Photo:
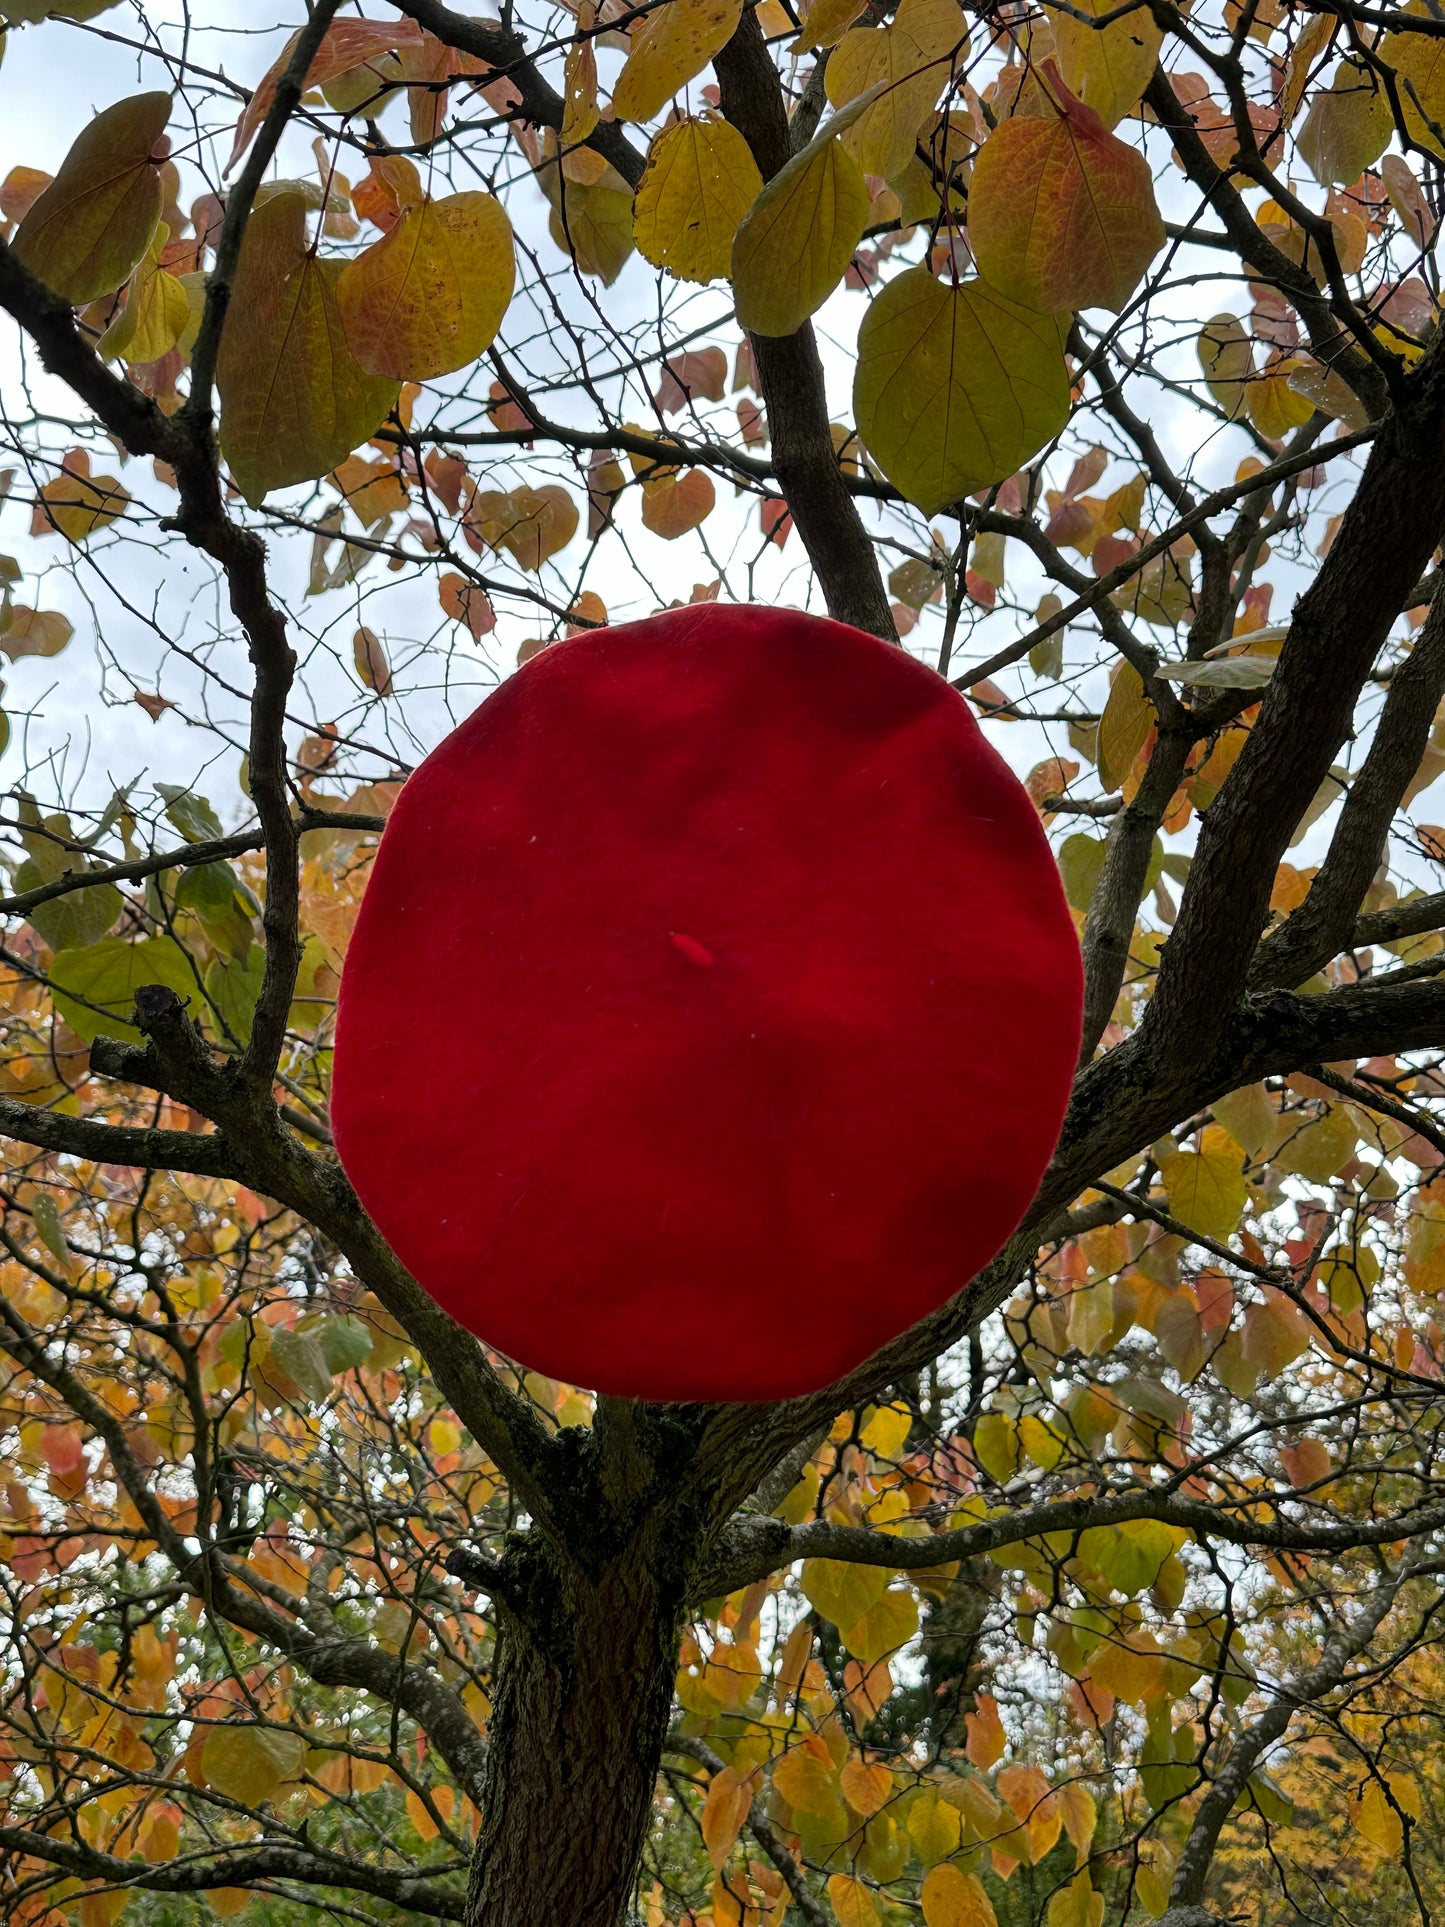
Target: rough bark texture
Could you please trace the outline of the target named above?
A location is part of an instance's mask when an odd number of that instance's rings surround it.
[[[676,1671],[681,1599],[655,1557],[631,1546],[590,1575],[549,1555],[532,1558],[527,1616],[504,1615],[483,1790],[482,1819],[468,1896],[468,1927],[616,1927],[627,1915],[647,1830]]]

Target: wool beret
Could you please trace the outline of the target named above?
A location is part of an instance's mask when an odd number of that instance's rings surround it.
[[[366,1208],[420,1282],[456,1319],[517,1364],[604,1393],[660,1400],[766,1400],[824,1387],[962,1288],[1020,1222],[1057,1140],[1080,1042],[1081,972],[1076,933],[1035,808],[951,685],[905,652],[844,625],[783,609],[706,604],[588,633],[545,649],[491,693],[407,780],[382,838],[343,969],[332,1112],[338,1151]]]

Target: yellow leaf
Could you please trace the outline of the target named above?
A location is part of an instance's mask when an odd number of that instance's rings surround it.
[[[1445,152],[1431,126],[1445,124],[1445,43],[1437,35],[1414,32],[1398,32],[1386,34],[1376,49],[1376,58],[1394,71],[1406,132],[1417,142],[1438,156]],[[1404,11],[1419,18],[1434,18],[1422,0],[1412,0]]]
[[[908,1835],[925,1867],[945,1860],[958,1849],[962,1836],[962,1821],[958,1810],[940,1797],[936,1789],[925,1787],[909,1806],[907,1824]]]
[[[882,87],[877,99],[841,137],[863,171],[889,179],[902,173],[913,156],[920,123],[936,102],[969,49],[967,26],[956,0],[901,0],[891,25],[851,30],[838,43],[829,59],[825,79],[828,100],[839,108],[871,89]]]
[[[597,97],[598,81],[594,39],[588,33],[596,21],[596,7],[592,0],[581,0],[576,13],[579,32],[588,36],[568,48],[564,70],[564,107],[560,146],[566,151],[585,142],[594,130],[600,117]]]
[[[678,279],[703,283],[728,276],[734,235],[764,185],[745,138],[726,121],[710,117],[682,119],[665,129],[652,144],[633,208],[633,231],[637,247],[646,259]]]
[[[931,1869],[924,1881],[921,1896],[925,1927],[997,1927],[996,1916],[986,1892],[976,1874],[964,1872],[951,1863],[945,1862]]]
[[[765,186],[737,229],[732,250],[731,271],[738,321],[750,332],[771,336],[789,336],[826,300],[850,263],[867,223],[871,195],[860,167],[835,137],[837,116]]]
[[[1058,1790],[1057,1797],[1062,1816],[1064,1829],[1076,1849],[1080,1863],[1086,1857],[1092,1842],[1097,1822],[1097,1804],[1089,1792],[1079,1781],[1070,1781]]]
[[[828,1897],[839,1927],[880,1927],[880,1917],[871,1892],[864,1882],[854,1877],[840,1874],[830,1877],[828,1884]]]
[[[1119,790],[1127,777],[1155,721],[1154,707],[1147,696],[1139,673],[1129,662],[1121,660],[1111,673],[1110,689],[1100,721],[1098,733],[1098,768],[1102,785],[1107,793]]]
[[[875,1409],[862,1427],[859,1436],[866,1449],[885,1460],[896,1460],[906,1441],[913,1420],[907,1408],[899,1405],[890,1405]]]
[[[950,288],[920,266],[896,277],[872,303],[860,331],[854,385],[855,418],[864,444],[887,476],[909,500],[930,514],[1011,475],[1064,425],[1069,412],[1070,387],[1057,318],[1024,310],[978,279]]]
[[[581,182],[570,178],[551,161],[540,170],[538,178],[551,205],[549,232],[555,244],[572,258],[581,273],[597,276],[605,285],[611,285],[633,250],[633,191],[617,171],[608,164],[593,181]]]
[[[800,1582],[804,1595],[822,1616],[840,1629],[853,1625],[877,1603],[887,1587],[887,1575],[883,1567],[859,1565],[841,1561],[810,1559],[803,1563]]]
[[[116,477],[106,474],[92,475],[89,457],[79,449],[65,456],[60,475],[40,488],[33,533],[42,533],[51,525],[72,543],[79,544],[124,514],[132,499]],[[55,654],[59,649],[50,646],[6,653]],[[58,627],[45,637],[48,643],[59,633]],[[69,640],[69,625],[64,640]]]
[[[1388,93],[1375,75],[1359,63],[1348,59],[1340,61],[1329,90],[1316,92],[1308,114],[1296,138],[1297,150],[1321,185],[1350,185],[1385,152],[1395,131]],[[1323,14],[1313,17],[1323,21],[1331,17]]]
[[[64,299],[80,306],[120,288],[144,256],[162,214],[163,194],[160,169],[168,149],[162,144],[172,105],[170,93],[151,92],[118,102],[95,117],[72,145],[57,174],[25,216],[10,245],[21,262]]]
[[[884,1592],[876,1604],[843,1631],[843,1642],[847,1650],[868,1666],[895,1653],[916,1635],[919,1622],[918,1601],[911,1591],[895,1589]]]
[[[251,1808],[269,1800],[284,1782],[299,1773],[307,1749],[301,1736],[250,1724],[228,1723],[213,1727],[206,1735],[201,1750],[201,1767],[207,1786]]]
[[[1284,82],[1280,97],[1280,115],[1285,127],[1293,123],[1316,65],[1332,43],[1339,26],[1338,19],[1327,12],[1307,17],[1285,65]]]
[[[804,16],[802,32],[788,51],[794,55],[834,45],[863,10],[866,0],[814,0]]]
[[[1248,1196],[1248,1187],[1237,1157],[1223,1151],[1167,1153],[1158,1164],[1172,1215],[1191,1227],[1216,1240],[1225,1240],[1236,1230]]]
[[[831,1767],[805,1743],[781,1756],[772,1771],[772,1786],[795,1812],[827,1819],[839,1814],[841,1798]]]
[[[1350,1825],[1375,1847],[1392,1858],[1399,1858],[1403,1852],[1404,1830],[1402,1814],[1418,1821],[1421,1811],[1421,1796],[1416,1780],[1404,1774],[1388,1773],[1381,1779],[1371,1778],[1357,1795],[1350,1800],[1347,1809]]]
[[[346,341],[337,306],[336,285],[345,263],[315,258],[306,244],[306,202],[300,192],[275,195],[252,211],[218,358],[217,377],[221,400],[221,447],[242,494],[254,507],[271,489],[324,476],[376,430],[397,400],[398,382],[366,374],[355,360]]]
[[[1166,238],[1146,157],[1108,132],[1095,116],[1068,103],[1058,117],[1016,117],[1004,120],[985,142],[974,160],[969,192],[968,229],[980,273],[997,289],[1023,306],[1049,312],[1100,306],[1119,313],[1126,305]]]
[[[686,82],[695,77],[730,40],[741,18],[742,0],[669,0],[645,16],[633,30],[630,50],[613,90],[612,105],[617,119],[635,121],[651,120]]]
[[[495,337],[513,293],[515,264],[512,228],[501,203],[486,192],[471,191],[405,206],[396,224],[364,253],[344,266],[336,285],[336,301],[351,353],[367,374],[422,382],[463,368],[483,353]]]
[[[1094,1891],[1086,1870],[1078,1873],[1070,1886],[1055,1894],[1050,1901],[1047,1917],[1048,1927],[1101,1927],[1104,1910],[1104,1896]]]
[[[102,335],[96,347],[104,360],[123,358],[140,366],[160,360],[180,339],[190,319],[190,299],[180,280],[160,266],[160,255],[169,237],[169,229],[163,222],[158,225],[150,245],[128,284],[124,306]]]
[[[1094,20],[1118,11],[1112,0],[1081,0],[1069,14],[1044,6],[1053,31],[1060,72],[1068,89],[1097,113],[1107,127],[1112,127],[1135,107],[1152,75],[1162,42],[1162,32],[1146,8],[1140,8],[1099,28],[1077,14],[1092,16]]]

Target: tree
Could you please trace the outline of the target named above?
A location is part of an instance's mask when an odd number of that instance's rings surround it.
[[[424,0],[359,13],[319,0],[265,22],[198,0],[166,16],[117,0],[8,0],[9,88],[103,57],[115,88],[49,178],[20,155],[1,187],[0,296],[19,354],[4,406],[10,500],[33,518],[6,575],[1,642],[28,717],[9,794],[0,1314],[3,1505],[0,1866],[16,1922],[455,1918],[469,1923],[679,1921],[1082,1927],[1251,1903],[1280,1917],[1348,1897],[1425,1917],[1445,1878],[1432,1743],[1439,1717],[1445,1096],[1445,834],[1414,814],[1445,765],[1445,373],[1436,307],[1445,85],[1436,12],[1336,1],[960,8],[953,0],[759,0],[604,0],[484,19]],[[823,1394],[765,1407],[639,1406],[538,1379],[454,1326],[397,1263],[330,1156],[326,1104],[334,988],[377,835],[405,772],[498,661],[658,600],[690,574],[700,595],[796,598],[924,653],[1024,763],[1078,917],[1087,970],[1086,1042],[1061,1146],[1019,1233],[945,1308]],[[67,689],[42,686],[75,621],[94,623],[109,740],[128,745],[137,703],[156,728],[156,768],[110,795],[66,775]],[[418,1053],[417,1156],[441,1153],[415,1018],[399,1011],[396,1049]]]

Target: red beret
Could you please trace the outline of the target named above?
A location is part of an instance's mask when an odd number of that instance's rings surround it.
[[[823,1387],[956,1292],[996,1251],[1027,1209],[1059,1132],[1080,1040],[1081,974],[1076,934],[1036,811],[950,684],[902,651],[848,627],[788,610],[703,604],[548,647],[486,699],[409,778],[384,833],[341,983],[332,1104],[337,1148],[364,1203],[417,1279],[455,1318],[519,1364],[606,1393],[667,1400],[763,1400]]]

